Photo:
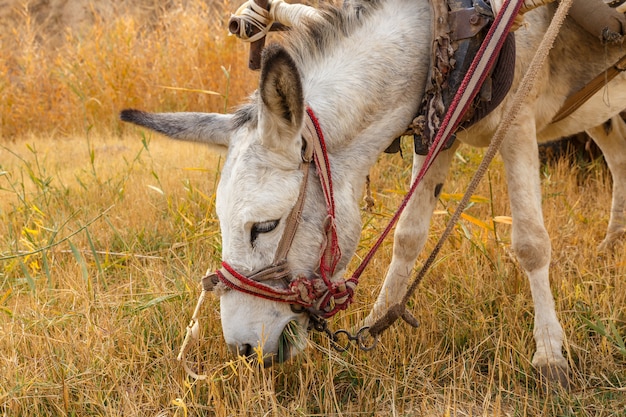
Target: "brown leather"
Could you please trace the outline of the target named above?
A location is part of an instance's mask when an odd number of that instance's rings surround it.
[[[480,14],[475,8],[469,8],[467,9],[463,9],[451,11],[449,14],[451,33],[451,38],[453,41],[471,38],[475,36],[486,26],[491,22],[488,17]]]
[[[210,292],[214,290],[216,286],[219,282],[219,279],[217,273],[213,272],[204,276],[201,280],[202,287],[204,291],[208,291]]]
[[[626,71],[626,54],[619,61],[605,71],[604,71],[599,74],[579,91],[569,97],[565,102],[559,111],[554,117],[551,123],[555,123],[569,116],[603,87],[620,73]]]
[[[261,57],[261,53],[265,45],[265,37],[264,37],[250,44],[249,59],[248,65],[251,70],[256,70],[260,69]],[[269,0],[255,0],[256,4],[265,9],[269,9]]]

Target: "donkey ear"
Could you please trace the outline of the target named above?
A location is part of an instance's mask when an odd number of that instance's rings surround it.
[[[299,133],[302,125],[304,113],[304,102],[300,74],[294,61],[284,48],[275,43],[266,47],[263,53],[259,92],[261,100],[259,108],[259,126],[262,137],[262,144],[269,148],[277,151],[288,152],[294,148],[297,156],[300,151]]]
[[[209,113],[193,113],[189,112],[167,113],[151,113],[130,109],[121,111],[120,116],[120,120],[145,127],[165,135],[171,138],[186,141],[199,142],[215,146],[219,148],[227,148],[230,142],[230,138],[235,129],[234,116],[228,115]]]

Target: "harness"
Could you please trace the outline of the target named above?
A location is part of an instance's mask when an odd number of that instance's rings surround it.
[[[453,99],[470,67],[494,20],[494,15],[490,5],[483,0],[449,0],[447,1],[431,1],[433,31],[429,73],[424,95],[416,116],[402,135],[394,140],[384,152],[395,153],[400,150],[400,141],[403,136],[413,136],[415,153],[426,156],[430,148]],[[460,123],[460,127],[467,128],[479,121],[499,105],[507,94],[513,82],[515,59],[515,36],[511,31],[506,37],[499,54],[492,58],[494,64],[488,72],[479,92],[467,109]],[[445,144],[444,149],[448,149],[453,143],[455,139],[454,133]]]
[[[297,201],[285,221],[285,227],[271,265],[252,274],[245,275],[224,261],[220,270],[208,274],[202,278],[203,291],[212,291],[219,287],[235,290],[269,300],[294,305],[296,309],[305,309],[311,314],[324,318],[331,317],[339,311],[346,309],[352,299],[359,277],[345,280],[333,280],[336,268],[341,256],[335,224],[335,206],[331,170],[324,136],[318,121],[311,109],[307,107],[302,137],[303,141],[302,160],[299,168],[304,172]],[[287,257],[296,232],[301,221],[311,164],[314,164],[321,184],[326,204],[327,215],[324,221],[324,237],[318,267],[314,277],[302,276],[294,276],[287,262]]]
[[[376,345],[378,334],[398,318],[402,318],[410,324],[417,325],[415,318],[403,306],[393,309],[393,318],[389,318],[383,323],[376,323],[372,329],[362,328],[354,336],[343,330],[332,333],[327,329],[325,319],[346,308],[351,302],[358,279],[380,245],[396,223],[413,193],[434,159],[457,127],[462,116],[478,92],[503,44],[504,40],[522,3],[509,1],[505,10],[499,14],[476,54],[452,101],[448,112],[420,171],[401,205],[387,227],[350,279],[333,281],[335,269],[341,257],[335,226],[335,210],[331,172],[323,133],[313,111],[307,108],[302,138],[304,146],[301,165],[304,175],[298,199],[286,221],[286,226],[276,251],[273,264],[252,274],[246,275],[224,262],[218,271],[206,275],[202,280],[203,289],[188,327],[178,358],[191,376],[202,379],[207,376],[198,375],[190,369],[184,359],[191,339],[197,339],[199,323],[198,314],[206,293],[220,287],[237,290],[269,300],[287,303],[309,313],[312,325],[316,330],[325,331],[337,347],[337,338],[341,335],[346,335],[349,341],[356,341],[362,349],[370,349]],[[324,223],[325,241],[322,246],[318,270],[314,277],[293,277],[286,259],[301,217],[311,163],[315,164],[326,202],[327,216]],[[287,281],[284,286],[268,285],[268,282]],[[373,337],[373,344],[366,344],[368,336]]]

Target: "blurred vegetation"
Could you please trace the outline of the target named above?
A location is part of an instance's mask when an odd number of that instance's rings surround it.
[[[139,107],[156,111],[196,110],[201,111],[221,111],[241,101],[251,92],[257,75],[247,69],[247,46],[227,34],[226,23],[234,7],[227,1],[223,3],[189,0],[161,8],[156,6],[148,13],[133,13],[132,2],[126,2],[126,9],[119,5],[116,15],[101,15],[93,9],[91,19],[72,27],[49,27],[26,8],[16,10],[2,22],[3,28],[0,32],[0,140],[13,139],[41,133],[57,137],[71,136],[91,131],[119,134],[123,127],[118,121],[118,113],[124,107]],[[50,37],[45,29],[61,31]]]

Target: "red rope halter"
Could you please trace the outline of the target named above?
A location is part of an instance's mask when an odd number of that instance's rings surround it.
[[[324,136],[318,120],[311,108],[306,108],[307,116],[302,137],[305,143],[301,168],[305,172],[298,199],[289,216],[272,265],[248,276],[239,272],[225,261],[221,269],[204,277],[202,281],[204,290],[211,291],[220,282],[228,288],[269,300],[303,306],[312,313],[325,318],[331,317],[339,311],[346,309],[352,299],[358,279],[343,280],[336,282],[332,280],[341,257],[335,222],[335,204],[331,170]],[[326,203],[327,215],[324,221],[324,240],[322,245],[317,274],[311,278],[303,276],[293,277],[287,263],[287,254],[300,221],[305,198],[310,162],[315,163]],[[264,282],[287,279],[289,284],[285,287],[270,286]]]

